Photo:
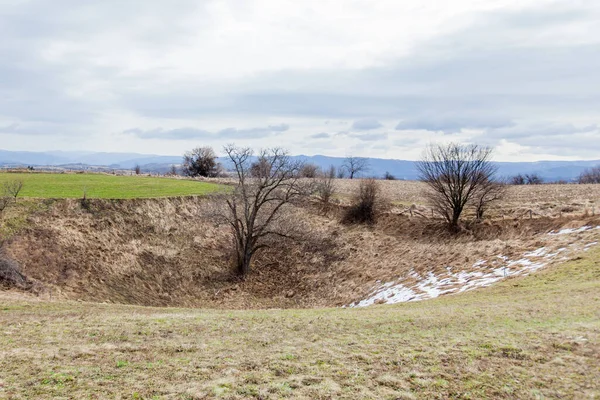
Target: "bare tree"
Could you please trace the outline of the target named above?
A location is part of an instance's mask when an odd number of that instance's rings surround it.
[[[583,171],[580,175],[578,179],[578,183],[583,184],[600,184],[600,166],[595,166],[597,167],[590,168]]]
[[[319,172],[319,167],[316,165],[312,163],[305,163],[300,172],[301,176],[305,178],[316,178]]]
[[[526,174],[525,176],[525,180],[527,185],[538,185],[543,183],[544,182],[543,178],[539,175],[535,173],[531,173],[533,174]]]
[[[473,202],[475,209],[476,219],[480,222],[483,218],[486,211],[495,203],[496,203],[502,199],[506,191],[506,185],[502,182],[491,180],[484,180],[476,190]]]
[[[182,172],[185,175],[193,177],[199,176],[206,177],[214,177],[218,175],[220,170],[219,165],[216,160],[217,158],[216,154],[212,148],[207,146],[205,147],[197,147],[185,153],[183,157]]]
[[[342,167],[346,170],[348,174],[350,179],[353,179],[354,177],[367,170],[369,166],[367,158],[356,157],[352,156],[345,157]]]
[[[173,176],[177,176],[178,174],[178,170],[176,165],[174,164],[173,164],[170,166],[169,175]]]
[[[383,180],[396,180],[396,177],[388,171],[386,171],[383,178],[385,179]]]
[[[524,176],[521,174],[517,174],[511,178],[511,184],[514,185],[524,185],[526,184],[526,180]]]
[[[141,173],[141,166],[138,164],[137,163],[134,167],[134,172],[137,176],[138,175]]]
[[[8,181],[4,183],[3,188],[4,196],[6,196],[14,199],[15,203],[19,194],[23,187],[23,181],[19,180],[11,180],[13,181]]]
[[[230,227],[235,244],[236,268],[240,276],[245,277],[250,271],[252,258],[260,249],[268,247],[273,238],[293,238],[291,234],[285,231],[282,222],[282,216],[286,207],[299,198],[310,193],[310,189],[300,178],[300,171],[303,163],[299,161],[293,161],[285,150],[278,148],[263,150],[258,154],[258,164],[250,162],[254,152],[249,148],[240,148],[233,145],[227,145],[224,149],[231,162],[238,181],[235,190],[226,197],[226,212],[222,214],[222,218]],[[253,171],[253,164],[262,166]]]
[[[458,230],[460,217],[467,204],[473,201],[487,183],[493,181],[497,168],[491,162],[492,149],[475,145],[463,145],[452,143],[448,144],[432,144],[425,151],[422,158],[416,165],[421,180],[427,184],[430,190],[428,196],[432,206],[446,219],[450,229],[454,231]]]
[[[339,166],[337,169],[336,177],[339,179],[344,179],[346,175],[346,172],[344,167],[343,166]]]

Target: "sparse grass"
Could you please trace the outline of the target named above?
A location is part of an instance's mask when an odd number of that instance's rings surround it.
[[[62,174],[40,173],[0,173],[0,183],[15,180],[22,180],[24,185],[19,197],[45,198],[82,198],[84,194],[88,198],[122,199],[202,195],[221,190],[224,186],[211,183],[188,180],[140,176],[118,176],[103,174]]]
[[[263,311],[217,311],[149,308],[102,304],[26,301],[0,292],[0,398],[91,398],[198,399],[202,398],[255,399],[293,398],[298,399],[360,398],[395,399],[485,399],[598,398],[599,362],[600,353],[600,249],[585,252],[583,257],[525,278],[511,279],[489,288],[423,302],[363,309],[279,310]]]

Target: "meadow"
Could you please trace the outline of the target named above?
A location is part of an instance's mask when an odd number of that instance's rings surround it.
[[[104,174],[14,173],[0,173],[0,186],[5,182],[15,180],[23,181],[23,188],[19,195],[20,197],[61,199],[66,198],[84,198],[119,199],[166,197],[180,196],[203,195],[221,190],[223,186],[213,183],[190,180],[143,176],[120,176]]]
[[[375,306],[365,309],[255,310],[229,311],[159,308],[73,302],[37,301],[0,292],[0,371],[0,398],[22,398],[223,399],[487,399],[540,399],[547,398],[592,399],[600,395],[598,362],[600,355],[600,250],[593,250],[579,258],[531,276],[509,279],[492,287],[426,301],[389,306]]]

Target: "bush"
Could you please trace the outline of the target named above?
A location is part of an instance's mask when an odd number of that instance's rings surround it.
[[[384,179],[387,180],[396,180],[396,177],[389,172],[387,170],[384,175]]]
[[[322,173],[317,182],[315,187],[315,191],[325,213],[329,211],[331,201],[336,191],[335,182],[335,178],[336,172],[335,167],[331,166],[327,172]]]
[[[341,222],[348,223],[353,223],[372,224],[376,223],[379,209],[379,196],[380,190],[378,182],[373,179],[361,180],[358,190],[354,198],[353,203],[346,211]]]
[[[597,166],[592,168],[584,170],[580,175],[578,179],[579,184],[600,184],[600,166]]]
[[[300,170],[300,176],[304,178],[316,178],[318,175],[319,171],[319,167],[317,165],[310,163],[306,163],[308,164],[304,164]]]

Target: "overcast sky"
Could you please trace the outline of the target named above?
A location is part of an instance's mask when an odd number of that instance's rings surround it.
[[[210,145],[219,150],[226,142],[258,147],[285,146],[294,154],[354,155],[406,159],[418,158],[425,144],[436,141],[474,142],[495,146],[497,160],[526,161],[545,159],[600,159],[600,0],[459,0],[449,1],[417,0],[172,0],[109,0],[86,2],[79,0],[0,0],[0,148],[11,150],[76,150],[121,151],[177,155],[196,145]]]

